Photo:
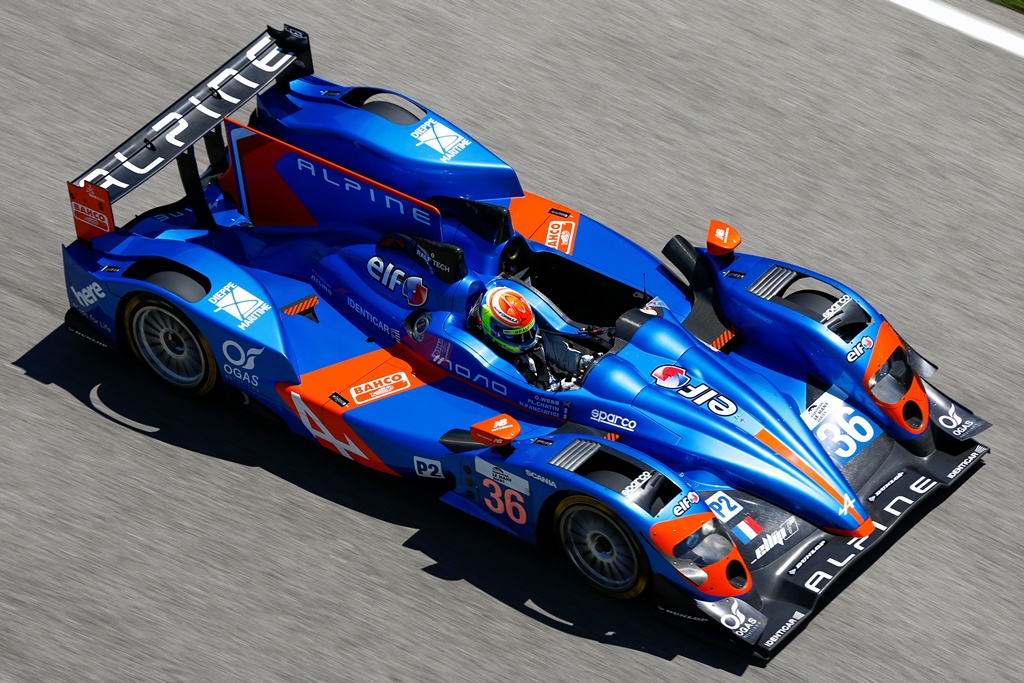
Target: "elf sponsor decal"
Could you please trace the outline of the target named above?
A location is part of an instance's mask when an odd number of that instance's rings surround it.
[[[259,377],[253,372],[257,357],[264,352],[265,347],[245,349],[242,345],[232,340],[226,340],[222,346],[222,353],[226,360],[222,367],[223,374],[230,379],[243,383],[255,388],[259,386]]]
[[[852,363],[856,361],[868,352],[875,345],[871,336],[865,336],[858,341],[850,352],[848,352],[846,358],[849,363]]]
[[[636,429],[637,424],[635,420],[631,419],[612,413],[597,409],[593,409],[590,416],[593,421],[627,431],[632,432]]]
[[[463,150],[474,142],[458,133],[447,126],[431,117],[418,126],[410,135],[417,140],[417,147],[425,145],[441,154],[439,158],[440,162],[447,163],[456,157]]]
[[[217,312],[225,312],[239,321],[238,329],[245,330],[271,309],[270,305],[233,282],[229,282],[221,288],[208,299],[209,303],[214,304]]]
[[[673,508],[673,514],[678,517],[684,515],[690,510],[691,506],[700,502],[700,497],[695,491],[691,491],[678,503]]]
[[[786,540],[790,538],[798,531],[799,527],[795,516],[791,516],[784,522],[782,526],[774,531],[765,534],[760,544],[755,550],[755,557],[751,564],[753,564],[774,548],[778,546],[783,547]]]
[[[80,290],[72,286],[68,286],[78,304],[77,308],[84,310],[89,308],[99,302],[99,299],[105,298],[106,294],[99,282],[92,282]]]
[[[658,386],[675,390],[677,394],[699,406],[704,406],[714,414],[725,417],[733,415],[737,412],[737,406],[733,401],[705,384],[693,385],[684,367],[664,365],[655,369],[651,374]]]
[[[571,254],[573,249],[577,226],[575,221],[563,220],[553,220],[548,223],[545,238],[545,245],[564,253]]]
[[[751,517],[747,516],[736,525],[732,530],[734,535],[745,545],[756,538],[763,530],[761,526]]]
[[[780,640],[784,637],[786,633],[799,623],[807,614],[795,610],[792,617],[770,637],[761,644],[766,648],[771,648]]]
[[[729,521],[742,511],[744,508],[724,492],[719,491],[705,497],[706,503],[719,520],[724,523]]]
[[[864,415],[833,394],[825,393],[801,414],[801,419],[832,458],[841,466],[846,464],[864,450],[875,438],[878,432],[872,422]]]
[[[352,387],[350,393],[356,405],[361,405],[411,388],[411,382],[405,372],[397,372],[368,381]]]
[[[421,277],[408,275],[403,269],[399,268],[393,263],[385,261],[376,255],[367,260],[366,268],[368,273],[372,278],[390,291],[394,291],[400,286],[401,292],[411,306],[416,307],[424,305],[428,299],[429,289],[424,285]]]

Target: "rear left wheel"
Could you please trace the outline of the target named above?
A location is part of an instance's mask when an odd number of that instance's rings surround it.
[[[573,495],[560,502],[555,512],[556,528],[559,541],[567,557],[586,582],[608,596],[620,599],[632,598],[641,594],[649,581],[650,569],[647,560],[634,535],[616,514],[600,501],[586,495]]]
[[[124,327],[130,346],[137,357],[166,384],[183,393],[194,396],[199,396],[209,393],[216,383],[218,376],[215,359],[209,346],[200,332],[183,313],[169,302],[156,296],[142,295],[130,301],[124,310]]]

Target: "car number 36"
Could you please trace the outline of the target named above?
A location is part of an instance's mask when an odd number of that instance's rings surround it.
[[[833,455],[840,458],[849,458],[856,454],[860,446],[869,442],[874,438],[875,432],[870,422],[862,416],[854,414],[854,409],[848,406],[844,406],[829,415],[828,419],[818,426],[815,432],[815,436],[826,448]]]
[[[486,507],[495,514],[501,516],[507,516],[513,523],[521,525],[527,523],[527,513],[523,504],[524,500],[523,494],[511,488],[505,488],[490,478],[485,478],[482,483],[487,492],[487,496],[484,500]]]

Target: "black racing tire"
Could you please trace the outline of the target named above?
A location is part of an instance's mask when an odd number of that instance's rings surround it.
[[[554,514],[555,536],[569,561],[587,583],[603,594],[616,599],[630,599],[642,594],[650,581],[651,570],[647,558],[634,535],[625,524],[608,506],[587,495],[571,495],[559,502]]]
[[[122,319],[123,329],[133,354],[149,368],[164,384],[185,395],[197,397],[211,393],[219,377],[215,357],[204,337],[186,315],[167,300],[150,294],[140,294],[131,299],[125,306]]]
[[[814,290],[802,290],[788,295],[784,298],[789,302],[799,307],[805,311],[809,317],[820,320],[825,311],[829,309],[837,300],[836,298]]]

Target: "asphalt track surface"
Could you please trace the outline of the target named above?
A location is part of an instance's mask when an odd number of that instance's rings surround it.
[[[127,1],[2,3],[0,235],[0,681],[588,681],[1016,681],[1022,668],[1024,469],[1020,455],[1024,319],[1020,217],[1024,214],[1024,62],[885,2],[701,1],[361,3],[178,2],[141,8]],[[344,83],[381,85],[404,92],[449,117],[518,169],[524,186],[590,214],[656,251],[676,231],[699,242],[711,217],[729,222],[745,234],[744,248],[828,273],[866,294],[924,355],[940,366],[937,384],[996,425],[982,439],[994,448],[984,467],[867,568],[765,668],[683,636],[631,606],[601,599],[575,580],[561,563],[455,512],[412,487],[357,468],[225,405],[186,402],[161,390],[140,368],[67,335],[59,326],[67,306],[59,247],[73,235],[64,185],[270,24],[286,22],[311,32],[318,74]],[[117,206],[121,217],[178,194],[173,175],[167,174]],[[1022,32],[1024,17],[978,0],[955,0],[956,6]]]

